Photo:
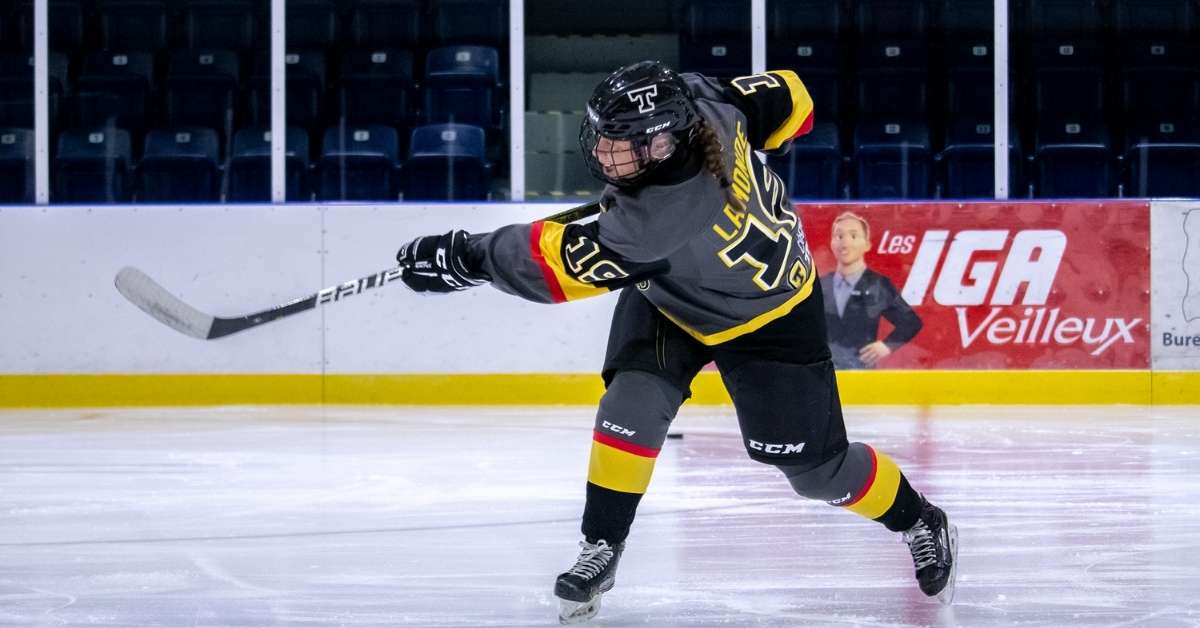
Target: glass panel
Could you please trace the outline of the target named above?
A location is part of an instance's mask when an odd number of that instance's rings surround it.
[[[768,68],[793,69],[808,87],[815,104],[814,131],[796,141],[789,154],[768,159],[789,185],[793,197],[803,199],[912,199],[993,197],[992,4],[989,0],[868,0],[847,6],[815,0],[768,0]]]
[[[260,0],[98,0],[93,4],[75,0],[50,0],[52,203],[187,203],[218,202],[228,198],[228,159],[235,132],[247,121],[244,72],[255,51],[267,49],[265,3]],[[70,83],[67,68],[77,68]]]
[[[555,201],[594,198],[603,185],[591,175],[579,151],[578,133],[588,97],[603,78],[622,66],[645,60],[659,60],[680,71],[697,71],[727,77],[749,74],[751,65],[750,38],[750,4],[748,0],[691,0],[682,3],[669,0],[622,0],[604,3],[604,11],[597,11],[594,5],[546,0],[526,1],[526,179],[527,199]]]
[[[479,200],[508,198],[508,137],[507,108],[508,26],[507,0],[438,0],[429,4],[415,0],[357,0],[340,4],[329,0],[288,0],[289,93],[288,112],[291,133],[307,132],[312,155],[312,192],[317,200]]]
[[[34,143],[33,73],[32,8],[15,10],[7,6],[0,10],[0,71],[0,205],[25,204],[34,202]],[[62,84],[51,98],[52,113],[57,111],[62,92]],[[54,89],[54,76],[50,88]]]

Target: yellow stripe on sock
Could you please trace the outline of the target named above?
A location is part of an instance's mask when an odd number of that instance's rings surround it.
[[[883,453],[876,451],[876,472],[873,484],[859,501],[849,506],[848,509],[868,519],[875,519],[883,515],[893,504],[897,494],[901,476],[900,469],[892,459]]]
[[[655,462],[655,458],[646,457],[623,451],[593,440],[589,465],[588,480],[592,483],[612,490],[629,493],[644,494],[648,488]]]

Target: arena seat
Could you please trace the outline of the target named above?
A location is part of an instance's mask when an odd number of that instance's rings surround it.
[[[1098,120],[1085,117],[1047,117],[1038,122],[1036,133],[1034,175],[1035,195],[1040,198],[1085,198],[1115,196],[1117,191],[1114,158],[1109,132],[1105,125]]]
[[[854,131],[856,168],[855,173],[855,187],[859,199],[922,199],[930,197],[931,177],[931,141],[928,126],[922,121],[904,117],[890,117],[865,120],[857,125]]]
[[[132,156],[130,135],[126,130],[114,128],[95,128],[64,131],[59,135],[54,168],[52,201],[56,203],[82,203],[91,202],[108,203],[129,201],[129,179]]]
[[[353,50],[346,52],[342,59],[337,95],[338,112],[342,118],[354,124],[376,123],[397,127],[409,127],[411,117],[410,112],[414,82],[413,73],[413,56],[409,51],[390,49],[373,50]]]
[[[264,127],[250,127],[238,131],[234,136],[228,175],[228,200],[232,202],[263,202],[271,200],[271,137],[269,129]],[[309,142],[307,133],[302,128],[288,127],[286,134],[285,159],[286,199],[290,201],[302,201],[309,200],[306,185],[309,162]]]
[[[1186,114],[1200,110],[1200,50],[1194,43],[1177,41],[1143,40],[1123,43],[1120,48],[1122,61],[1121,76],[1122,104],[1128,120],[1165,115]]]
[[[940,0],[939,14],[941,27],[948,36],[946,40],[951,41],[960,37],[976,39],[983,35],[989,37],[993,31],[994,9],[993,0]]]
[[[751,50],[750,43],[744,34],[736,37],[717,37],[700,40],[690,40],[684,37],[680,41],[680,72],[695,72],[714,77],[727,78],[751,74]]]
[[[579,150],[555,152],[526,152],[526,192],[529,197],[542,200],[557,200],[578,199],[593,197],[600,192],[604,184],[592,176],[579,152]]]
[[[339,41],[339,6],[334,0],[287,0],[286,13],[287,46],[294,49],[331,47]]]
[[[148,51],[158,51],[166,46],[169,32],[168,23],[168,4],[163,0],[98,0],[97,7],[99,22],[100,48],[107,50]]]
[[[1146,197],[1200,197],[1200,121],[1194,117],[1175,119],[1160,119],[1138,123],[1127,132],[1124,159],[1127,169],[1125,194],[1129,196]]]
[[[855,25],[860,38],[867,41],[883,38],[923,39],[929,29],[929,8],[924,0],[860,0],[852,4],[855,8]]]
[[[489,128],[496,126],[495,93],[499,78],[497,49],[478,46],[447,46],[431,50],[427,58],[423,92],[423,118],[426,123],[440,123],[444,122],[468,124]]]
[[[974,39],[965,38],[945,44],[943,54],[946,71],[946,105],[948,113],[957,114],[989,114],[994,110],[993,69],[993,49],[988,38],[981,37]]]
[[[290,52],[285,56],[288,124],[310,128],[320,121],[324,110],[323,103],[325,95],[326,75],[326,63],[324,54],[318,51]],[[254,124],[266,125],[270,124],[270,52],[257,53],[249,83],[249,118]]]
[[[177,51],[171,54],[167,65],[165,115],[167,124],[173,127],[196,126],[217,129],[224,137],[231,133],[237,120],[236,114],[239,97],[238,88],[240,75],[237,54],[231,51],[207,50],[203,51]]]
[[[1115,0],[1113,8],[1113,20],[1116,33],[1123,38],[1164,37],[1183,39],[1194,36],[1198,22],[1197,13],[1200,9],[1192,0]]]
[[[489,180],[485,151],[485,133],[481,127],[458,124],[438,124],[419,127],[413,130],[408,157],[405,163],[404,200],[439,200],[444,201],[487,200]]]
[[[810,39],[798,38],[768,42],[768,68],[792,69],[801,78],[814,102],[814,111],[819,119],[833,118],[842,115],[841,99],[842,79],[842,57],[841,46],[832,38],[823,37]]]
[[[144,52],[128,52],[93,52],[85,56],[81,74],[76,86],[76,113],[79,123],[84,126],[115,126],[128,130],[139,137],[142,129],[156,119],[157,113],[152,104],[158,101],[155,79],[153,54]]]
[[[959,116],[949,124],[945,133],[945,148],[936,156],[941,197],[951,199],[978,199],[995,197],[994,152],[994,136],[993,120],[989,112],[985,115]],[[1016,131],[1010,135],[1009,154],[1009,195],[1016,198],[1025,194],[1022,172],[1023,159]]]
[[[52,50],[70,55],[79,51],[84,41],[86,27],[84,3],[77,0],[48,0],[48,35]],[[13,20],[16,44],[15,49],[31,54],[33,50],[33,0],[21,0],[18,4]]]
[[[751,9],[750,2],[746,0],[689,0],[684,7],[683,35],[688,39],[695,41],[724,38],[728,39],[748,37],[751,27]]]
[[[421,3],[417,0],[356,0],[350,4],[348,30],[351,45],[358,48],[414,48],[421,42]]]
[[[838,199],[842,197],[842,170],[843,160],[837,125],[831,122],[815,123],[811,132],[792,141],[791,150],[785,155],[767,157],[769,165],[785,182],[791,198],[806,199]]]
[[[431,5],[431,29],[434,43],[438,45],[473,45],[499,47],[508,40],[508,2],[500,0],[439,0]]]
[[[256,40],[267,40],[267,35],[262,33],[256,17],[255,5],[249,0],[187,0],[182,6],[182,25],[184,42],[189,49],[226,49],[240,51],[247,50],[255,45]]]
[[[13,204],[32,203],[34,199],[34,134],[32,130],[23,128],[0,128],[0,204]]]
[[[778,1],[768,3],[767,35],[768,41],[782,41],[824,39],[836,39],[841,33],[844,18],[841,3],[824,0],[790,0],[786,2]]]
[[[1103,30],[1105,25],[1105,7],[1100,0],[1028,0],[1027,15],[1029,31],[1036,40],[1052,39],[1065,35],[1069,37],[1075,36],[1092,37]]]
[[[25,53],[0,54],[0,126],[9,127],[32,128],[34,120],[33,95],[33,77],[32,56]],[[57,121],[62,100],[67,84],[68,59],[63,53],[50,53],[48,59],[49,118],[52,124]]]
[[[1105,94],[1104,75],[1102,69],[1103,50],[1102,44],[1092,41],[1074,41],[1060,40],[1055,42],[1035,44],[1033,54],[1035,101],[1038,112],[1075,115],[1100,116],[1104,111]]]
[[[218,167],[219,153],[219,141],[216,132],[207,128],[184,127],[180,128],[151,130],[147,133],[140,168],[140,190],[138,196],[139,202],[158,203],[181,202],[203,202],[216,200],[219,190],[220,176]]]
[[[324,134],[318,166],[319,181],[316,187],[317,198],[324,201],[354,200],[391,201],[397,198],[397,171],[399,164],[399,146],[398,135],[395,129],[380,125],[348,125],[329,128]]]
[[[928,109],[928,46],[923,42],[913,40],[895,41],[879,40],[859,46],[857,86],[858,104],[860,111],[866,114],[896,114],[917,115],[926,113]]]

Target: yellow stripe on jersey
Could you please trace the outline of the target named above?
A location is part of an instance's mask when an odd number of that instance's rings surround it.
[[[869,519],[876,519],[885,514],[893,504],[897,495],[900,481],[901,473],[895,462],[885,454],[875,450],[876,466],[876,472],[873,482],[865,494],[856,502],[846,507],[850,510]]]
[[[543,225],[539,245],[540,251],[545,262],[553,272],[564,295],[568,301],[573,301],[603,294],[608,293],[609,289],[596,286],[576,279],[566,271],[562,257],[563,248],[562,243],[566,226],[558,223],[546,222]]]
[[[621,450],[593,439],[589,464],[588,481],[599,486],[613,490],[628,493],[644,494],[649,486],[656,458],[642,456]]]
[[[783,79],[789,91],[792,102],[792,111],[788,117],[767,139],[762,150],[773,150],[778,148],[796,134],[812,116],[814,107],[812,99],[803,83],[792,70],[779,70],[768,72]]]
[[[787,300],[778,306],[745,322],[722,331],[706,334],[696,330],[684,324],[667,312],[660,310],[663,315],[677,325],[681,330],[707,346],[716,345],[755,331],[771,322],[788,314],[797,305],[809,297],[812,291],[816,273],[811,273],[804,284]]]

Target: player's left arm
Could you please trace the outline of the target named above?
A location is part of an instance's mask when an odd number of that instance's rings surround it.
[[[923,327],[923,323],[921,319],[906,301],[887,277],[882,277],[881,288],[888,295],[888,304],[882,313],[883,318],[893,325],[894,329],[883,341],[892,352],[912,340]]]
[[[814,120],[814,104],[809,92],[799,77],[792,70],[775,70],[757,74],[738,77],[722,83],[724,95],[736,105],[747,118],[748,126],[748,138],[753,149],[771,152],[785,149],[790,141],[811,131]]]

